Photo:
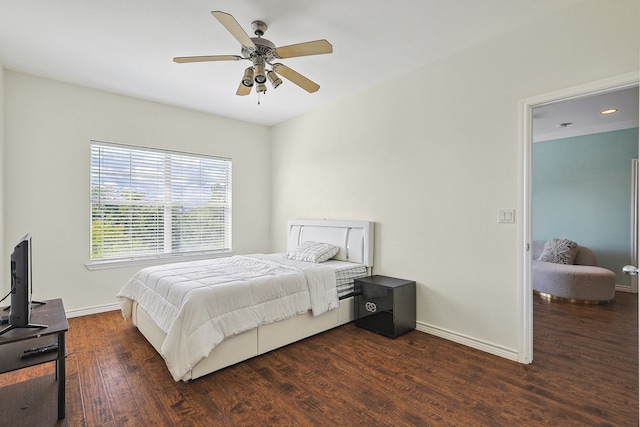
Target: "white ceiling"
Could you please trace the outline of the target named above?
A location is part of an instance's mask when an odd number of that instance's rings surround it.
[[[391,2],[364,0],[326,0],[322,1],[260,0],[183,1],[167,0],[0,0],[0,61],[7,69],[261,124],[272,125],[296,116],[414,69],[575,4],[584,0],[398,0]],[[263,20],[269,27],[264,37],[280,46],[324,38],[334,46],[333,54],[288,59],[280,61],[321,85],[320,90],[312,95],[287,81],[276,90],[270,89],[257,106],[257,93],[238,98],[235,93],[247,61],[177,64],[171,61],[174,56],[225,54],[240,55],[240,45],[209,12],[219,10],[232,14],[249,35],[253,35],[250,24],[257,19]]]
[[[638,127],[639,121],[639,93],[638,86],[630,88],[611,91],[594,95],[583,96],[546,105],[535,108],[533,112],[533,141],[538,142],[632,128]],[[600,111],[612,108],[619,110],[613,114],[602,115]]]

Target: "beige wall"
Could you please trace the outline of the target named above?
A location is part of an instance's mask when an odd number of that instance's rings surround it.
[[[528,97],[636,70],[639,64],[638,29],[640,25],[637,2],[625,1],[604,2],[589,1],[515,32],[480,45],[309,114],[272,128],[272,250],[282,250],[285,246],[282,229],[287,218],[367,219],[377,222],[374,272],[418,281],[417,315],[420,327],[485,344],[516,358],[518,350],[518,233],[522,224],[498,224],[498,210],[518,207],[521,138],[518,132],[518,102]]]
[[[89,198],[89,143],[91,139],[230,157],[233,161],[233,245],[236,253],[263,252],[270,248],[269,220],[270,204],[268,128],[67,84],[5,70],[5,147],[6,161],[4,166],[6,239],[3,247],[8,254],[20,237],[28,232],[33,235],[34,261],[34,298],[39,299],[62,297],[67,310],[98,306],[115,302],[115,294],[135,271],[136,267],[89,271],[84,267],[89,258],[90,209]],[[0,289],[9,289],[8,283],[2,283]]]

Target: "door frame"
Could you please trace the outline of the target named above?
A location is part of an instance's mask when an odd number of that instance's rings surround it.
[[[518,264],[518,334],[519,340],[518,347],[518,362],[523,363],[533,363],[533,295],[531,275],[531,259],[530,250],[532,242],[532,169],[533,145],[533,109],[547,104],[638,86],[640,81],[640,74],[636,71],[620,75],[524,99],[519,102],[519,120],[518,127],[520,144],[519,142],[518,219],[520,224],[517,241],[520,252]]]
[[[632,232],[631,245],[632,249],[631,260],[633,265],[637,267],[639,266],[638,261],[640,257],[639,252],[639,247],[640,231],[638,227],[640,218],[639,204],[640,194],[640,159],[634,159],[632,163]],[[638,276],[635,275],[630,277],[631,281],[630,292],[638,294]]]

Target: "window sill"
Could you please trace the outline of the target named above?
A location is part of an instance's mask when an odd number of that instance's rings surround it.
[[[228,257],[234,255],[234,252],[230,251],[226,252],[217,252],[175,255],[171,255],[159,257],[134,259],[124,259],[104,261],[90,261],[85,263],[85,267],[91,271],[117,268],[136,267],[142,267],[147,266],[189,261]]]

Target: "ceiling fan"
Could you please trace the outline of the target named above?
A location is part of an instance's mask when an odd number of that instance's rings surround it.
[[[278,47],[275,46],[272,42],[262,37],[267,29],[267,25],[263,21],[257,20],[252,22],[252,28],[256,37],[249,37],[232,15],[219,11],[211,11],[212,14],[242,46],[241,55],[221,55],[176,57],[172,60],[177,63],[184,63],[214,61],[229,61],[248,60],[252,62],[251,66],[245,69],[243,77],[236,93],[240,96],[248,95],[255,82],[256,92],[264,94],[267,90],[266,79],[270,81],[275,90],[282,82],[280,75],[310,93],[316,92],[321,86],[283,64],[274,61],[278,59],[332,53],[333,49],[331,44],[325,39]]]

